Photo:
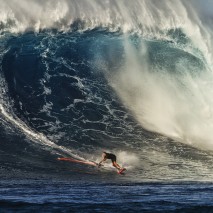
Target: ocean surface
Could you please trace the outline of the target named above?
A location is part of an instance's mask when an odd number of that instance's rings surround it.
[[[148,0],[123,1],[105,0],[101,1],[91,0],[18,0],[0,0],[0,175],[0,212],[213,212],[213,206],[213,130],[213,23],[213,1],[191,0],[186,1]],[[100,162],[103,150],[116,154],[118,163],[127,169],[124,175],[119,175],[108,160],[101,168],[75,163],[58,161],[57,157],[71,157],[79,160]]]

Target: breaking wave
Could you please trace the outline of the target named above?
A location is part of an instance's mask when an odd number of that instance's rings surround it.
[[[16,140],[20,137],[26,142],[15,150],[9,150],[5,144],[1,151],[7,154],[13,152],[22,154],[22,150],[35,145],[55,155],[64,155],[80,158],[97,160],[102,150],[109,150],[117,153],[123,163],[127,161],[138,166],[138,159],[143,160],[143,165],[147,170],[152,164],[157,164],[156,174],[150,171],[149,175],[156,176],[158,171],[162,169],[158,161],[164,164],[166,173],[171,173],[171,167],[178,167],[181,172],[172,172],[173,176],[180,175],[187,168],[181,167],[183,161],[191,168],[193,172],[207,161],[210,163],[205,166],[204,173],[208,171],[211,162],[211,154],[207,151],[213,149],[212,137],[213,117],[212,54],[212,31],[210,27],[212,20],[211,13],[208,8],[211,2],[201,5],[200,1],[133,1],[65,1],[20,1],[12,0],[8,2],[1,1],[0,25],[1,37],[0,103],[1,138],[5,141]]]

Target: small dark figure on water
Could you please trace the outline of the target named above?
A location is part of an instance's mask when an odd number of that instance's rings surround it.
[[[98,166],[101,166],[101,163],[107,160],[108,159],[110,159],[112,161],[112,165],[119,170],[123,169],[117,164],[116,159],[116,155],[115,155],[111,153],[103,152],[102,155],[102,159],[99,163]]]

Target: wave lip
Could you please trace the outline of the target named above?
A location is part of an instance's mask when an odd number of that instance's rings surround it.
[[[21,3],[17,0],[13,0],[8,2],[1,0],[1,15],[0,20],[2,28],[9,30],[23,31],[27,29],[33,29],[38,30],[50,28],[54,28],[60,30],[69,29],[72,24],[79,20],[83,22],[88,29],[93,29],[99,27],[110,27],[111,26],[115,28],[124,30],[138,29],[145,30],[152,29],[152,27],[163,30],[171,28],[179,28],[192,23],[196,21],[196,18],[208,18],[209,14],[208,9],[212,3],[209,0],[207,4],[201,4],[196,1],[189,1],[186,3],[185,1],[171,2],[157,2],[153,0],[148,2],[143,0],[137,0],[133,2],[129,2],[128,0],[114,2],[116,1],[111,0],[103,2],[98,2],[94,0],[88,1],[78,0],[80,1],[72,0],[73,1],[63,0],[59,2],[55,0],[48,0],[44,2],[33,0],[22,0]],[[190,21],[188,17],[192,18]]]

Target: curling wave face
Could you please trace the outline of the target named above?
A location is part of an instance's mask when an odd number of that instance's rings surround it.
[[[29,138],[29,142],[35,141],[42,146],[54,149],[57,153],[92,158],[104,149],[117,152],[123,162],[129,153],[129,160],[137,164],[139,157],[144,163],[144,167],[148,168],[156,163],[155,172],[149,170],[149,175],[154,177],[160,170],[172,176],[182,175],[186,168],[179,165],[184,161],[191,169],[186,175],[194,171],[202,165],[197,159],[204,159],[207,164],[204,173],[208,173],[212,155],[201,150],[213,150],[212,136],[213,118],[212,113],[213,103],[211,99],[213,91],[212,84],[213,77],[211,68],[212,62],[212,34],[207,21],[202,26],[200,21],[210,20],[208,8],[200,5],[199,1],[185,3],[181,1],[174,2],[138,1],[131,3],[127,1],[109,1],[102,3],[95,1],[62,1],[53,7],[52,1],[41,2],[32,0],[27,2],[23,0],[20,5],[15,1],[2,2],[0,26],[1,30],[1,81],[0,100],[1,112],[1,128],[6,130],[8,125],[20,131]],[[36,9],[29,13],[29,5]],[[164,169],[157,163],[159,160],[162,164]],[[181,171],[174,171],[177,166]],[[167,19],[170,15],[174,19]]]

